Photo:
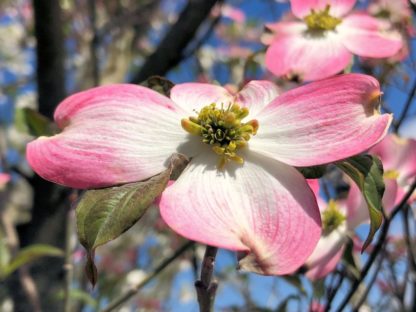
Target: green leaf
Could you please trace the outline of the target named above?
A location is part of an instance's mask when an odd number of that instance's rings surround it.
[[[160,76],[155,75],[150,77],[146,80],[140,83],[140,85],[147,87],[159,93],[168,97],[170,96],[170,90],[173,88],[174,84],[169,80]]]
[[[370,231],[366,240],[363,246],[362,251],[366,249],[371,242],[376,232],[381,225],[383,217],[382,204],[382,198],[384,193],[383,168],[381,161],[376,156],[368,155],[358,155],[336,163],[338,167],[353,179],[361,191],[368,206],[370,219]]]
[[[98,279],[98,271],[94,261],[95,251],[95,249],[91,249],[93,250],[87,250],[87,261],[85,267],[85,272],[88,279],[93,286],[97,283]]]
[[[301,172],[303,176],[307,179],[316,179],[320,178],[324,175],[326,171],[327,165],[318,165],[320,166],[302,167],[297,167],[296,169]]]
[[[95,308],[96,306],[97,308],[98,304],[97,300],[92,297],[89,293],[84,291],[81,289],[70,289],[69,293],[69,297],[74,301],[83,303]],[[58,294],[58,299],[59,299],[63,300],[65,295],[63,291],[59,291]]]
[[[354,256],[355,252],[354,251],[354,244],[352,240],[350,239],[346,245],[345,251],[344,251],[342,259],[347,269],[355,278],[359,279],[360,272],[359,268],[356,263],[355,257]]]
[[[0,278],[4,275],[3,273],[8,264],[9,264],[10,260],[11,257],[9,248],[4,237],[3,238],[0,232],[0,234]]]
[[[91,283],[94,285],[97,279],[97,273],[94,262],[94,251],[97,247],[115,239],[135,224],[143,215],[147,209],[162,192],[165,188],[167,184],[172,170],[169,168],[163,172],[145,181],[131,183],[120,186],[86,191],[81,198],[76,208],[77,230],[80,242],[86,249],[88,253],[88,259],[86,269],[87,275]]]
[[[57,257],[62,257],[64,254],[62,250],[58,248],[49,245],[39,244],[35,244],[24,248],[20,250],[17,254],[4,269],[2,278],[6,277],[22,266],[29,263],[34,261],[42,257],[48,256]]]
[[[26,132],[34,136],[52,136],[58,132],[56,125],[49,119],[38,112],[32,109],[28,108],[24,108],[22,109],[16,109],[15,116],[15,124],[18,130],[22,132]]]
[[[156,198],[165,188],[169,179],[170,173],[170,169],[145,181],[131,183],[120,186],[86,191],[81,198],[76,208],[77,220],[77,227],[79,238],[84,247],[88,249],[93,249],[114,239],[120,235],[136,223]]]

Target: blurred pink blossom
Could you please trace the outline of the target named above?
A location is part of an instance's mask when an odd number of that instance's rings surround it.
[[[11,178],[9,174],[4,173],[0,173],[0,190],[4,189],[6,185],[10,180]]]
[[[391,30],[391,25],[387,22],[379,20],[367,14],[361,13],[349,13],[355,4],[356,0],[318,1],[314,0],[291,0],[292,11],[298,20],[277,22],[266,26],[276,35],[267,51],[265,61],[267,69],[278,76],[287,76],[291,78],[295,77],[301,80],[317,80],[334,75],[342,71],[352,63],[353,54],[360,56],[374,58],[384,58],[396,54],[402,46],[402,37],[397,31]]]
[[[397,184],[396,189],[397,189],[395,198],[392,202],[392,206],[400,201],[410,184],[412,183],[416,176],[416,140],[401,138],[394,134],[389,134],[380,142],[372,148],[370,149],[369,153],[373,154],[379,157],[382,161],[385,174],[385,180],[391,182],[386,184],[385,194],[390,195],[393,191],[392,181]],[[410,198],[410,202],[416,199],[416,195]],[[389,210],[393,207],[384,207]]]
[[[230,5],[224,4],[222,7],[222,16],[229,18],[234,21],[238,23],[244,23],[246,19],[246,17],[244,11],[240,9]]]
[[[341,259],[347,242],[352,238],[354,243],[361,251],[362,242],[358,240],[354,233],[355,228],[361,224],[369,222],[369,215],[367,205],[361,193],[356,184],[351,182],[350,190],[346,199],[336,201],[332,200],[327,203],[321,198],[318,188],[312,187],[317,197],[317,201],[320,209],[323,222],[323,233],[314,251],[307,261],[306,266],[307,270],[306,275],[310,280],[316,280],[324,277],[333,271]],[[389,191],[384,193],[383,200],[383,206],[388,207],[392,207],[396,194],[397,189],[392,181],[386,181],[386,187]],[[314,180],[308,182],[317,185]],[[391,187],[388,183],[392,183]]]

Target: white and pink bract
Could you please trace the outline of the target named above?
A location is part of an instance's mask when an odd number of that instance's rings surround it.
[[[240,252],[240,268],[266,275],[285,274],[293,272],[303,264],[313,251],[320,237],[321,225],[320,215],[314,194],[303,177],[293,166],[311,166],[332,162],[355,155],[368,149],[384,137],[391,122],[391,116],[387,114],[380,115],[377,110],[380,92],[378,81],[371,77],[359,74],[349,74],[313,83],[281,94],[273,83],[266,81],[252,81],[234,95],[221,86],[199,83],[176,84],[168,98],[152,90],[136,85],[111,85],[95,88],[70,96],[58,106],[54,118],[62,132],[52,137],[42,137],[27,145],[27,158],[32,168],[44,178],[59,184],[81,189],[98,188],[147,179],[165,169],[172,153],[182,153],[192,159],[180,177],[163,192],[159,204],[162,217],[174,231],[191,240]],[[258,121],[258,131],[239,152],[245,163],[227,162],[222,170],[217,166],[218,155],[198,137],[185,132],[180,122],[212,103],[225,107],[236,104],[249,110],[248,118]]]

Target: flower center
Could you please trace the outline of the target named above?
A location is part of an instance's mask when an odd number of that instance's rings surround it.
[[[345,215],[340,211],[337,204],[334,200],[330,200],[328,204],[327,209],[323,212],[322,217],[322,219],[323,235],[327,235],[329,234],[340,226],[346,219]]]
[[[331,5],[327,5],[323,11],[316,12],[313,8],[310,14],[305,17],[304,20],[306,22],[309,31],[318,31],[333,30],[335,29],[337,25],[341,23],[341,19],[334,17],[329,14],[330,6]]]
[[[380,18],[389,19],[391,16],[391,11],[389,11],[389,10],[385,8],[381,8],[374,16]]]
[[[399,177],[399,173],[398,171],[393,169],[394,170],[386,170],[383,175],[384,178],[393,179],[398,179]]]
[[[254,119],[244,123],[241,121],[249,115],[249,110],[234,103],[225,108],[221,105],[220,109],[213,103],[202,108],[197,117],[190,117],[187,119],[182,119],[181,124],[184,130],[192,134],[202,137],[202,142],[212,146],[212,150],[219,156],[218,169],[222,169],[227,162],[232,161],[241,164],[245,161],[241,156],[237,155],[237,150],[246,146],[252,135],[255,135],[259,126],[258,121]]]

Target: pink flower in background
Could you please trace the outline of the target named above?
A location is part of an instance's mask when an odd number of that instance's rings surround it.
[[[0,190],[4,189],[6,185],[10,180],[10,178],[11,178],[9,174],[4,173],[0,173]]]
[[[310,279],[315,280],[325,276],[333,271],[341,258],[343,253],[345,244],[353,234],[354,229],[359,225],[369,221],[368,209],[364,198],[355,183],[351,183],[348,196],[345,201],[331,202],[327,205],[319,196],[319,192],[316,186],[316,182],[308,182],[314,183],[312,188],[317,196],[317,201],[321,211],[321,215],[327,211],[327,219],[330,215],[329,212],[332,208],[332,221],[336,215],[341,222],[328,234],[322,236],[315,250],[306,263],[308,270],[306,274]],[[385,191],[383,197],[383,206],[387,214],[392,211],[395,206],[402,198],[407,188],[416,176],[416,141],[411,139],[403,139],[393,134],[389,134],[379,143],[370,149],[369,153],[376,155],[383,161],[384,173]],[[323,215],[323,224],[325,229],[325,215]],[[409,200],[414,200],[414,197]]]
[[[314,300],[310,303],[309,312],[324,312],[325,310],[325,306],[318,301]]]
[[[345,69],[352,62],[353,54],[364,57],[381,58],[392,56],[398,52],[402,45],[402,38],[399,33],[390,29],[390,24],[363,13],[349,13],[355,4],[356,0],[291,0],[291,7],[293,14],[301,20],[274,23],[266,26],[275,33],[275,37],[267,51],[265,61],[267,69],[277,76],[297,77],[303,80],[317,80],[334,75]]]
[[[316,280],[324,277],[335,269],[343,254],[345,245],[348,242],[349,232],[346,221],[348,212],[344,202],[331,201],[327,203],[319,196],[319,191],[315,192],[321,214],[321,218],[323,218],[323,230],[322,235],[315,249],[305,263],[306,275],[310,280]]]
[[[235,22],[239,23],[243,23],[246,21],[246,17],[244,11],[236,7],[229,5],[225,4],[221,6],[221,12],[223,17],[225,17],[229,18]]]
[[[411,184],[416,176],[416,140],[401,138],[393,134],[389,134],[379,143],[370,149],[369,153],[376,155],[380,158],[383,164],[385,180],[390,181],[386,186],[386,192],[393,192],[390,188],[392,184],[396,184],[397,194],[396,199],[393,204],[401,200],[402,197],[406,191],[407,187]],[[409,200],[415,200],[414,196]],[[384,208],[389,209],[389,206]]]
[[[319,208],[321,212],[323,227],[322,235],[315,249],[306,262],[306,276],[313,281],[324,277],[334,271],[342,257],[346,244],[350,239],[354,239],[354,232],[356,227],[362,224],[370,222],[367,205],[360,191],[354,182],[351,181],[350,189],[346,200],[331,200],[327,203],[320,197],[317,179],[308,181],[316,196]],[[396,198],[397,184],[392,181],[385,180],[386,186],[386,191],[383,196],[382,202],[384,207],[392,207]]]
[[[394,1],[388,0],[375,0],[370,3],[368,7],[368,12],[376,18],[392,23],[394,29],[395,29],[401,33],[403,38],[403,45],[399,52],[385,60],[384,61],[395,63],[404,61],[409,55],[409,38],[415,35],[415,30],[412,24],[412,12],[408,0],[398,0]],[[371,59],[365,59],[366,62],[372,66],[379,64],[381,60]]]
[[[275,85],[266,81],[251,81],[239,93],[233,94],[220,86],[198,83],[178,84],[171,90],[170,99],[144,87],[132,85],[113,85],[95,88],[74,95],[61,102],[55,113],[55,121],[63,131],[52,137],[42,137],[27,145],[27,159],[32,168],[45,179],[75,188],[97,188],[147,179],[165,169],[172,153],[183,153],[192,159],[178,180],[163,192],[159,204],[163,219],[176,232],[192,240],[218,247],[240,251],[240,268],[263,274],[286,274],[294,271],[302,265],[312,252],[319,239],[321,231],[320,215],[315,197],[304,178],[293,166],[311,166],[339,160],[366,150],[383,138],[391,121],[391,115],[380,115],[377,110],[380,92],[378,82],[373,78],[365,75],[350,74],[310,84],[280,95]]]
[[[394,23],[410,23],[412,14],[411,10],[409,6],[409,0],[375,0],[370,3],[368,9],[369,13],[374,16],[381,18],[387,19]]]

